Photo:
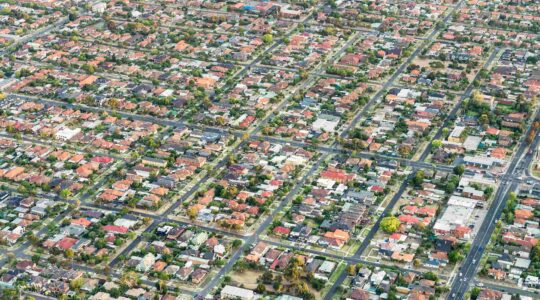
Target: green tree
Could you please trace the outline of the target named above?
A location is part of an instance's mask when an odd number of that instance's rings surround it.
[[[71,196],[72,192],[68,189],[64,189],[60,191],[60,197],[65,198],[67,198]]]
[[[39,262],[41,257],[39,256],[41,255],[35,254],[33,255],[32,255],[31,259],[33,263],[37,264]]]
[[[459,176],[460,176],[464,173],[465,169],[464,165],[460,164],[460,165],[455,166],[453,170],[454,174],[455,174]]]
[[[86,71],[87,74],[94,74],[95,72],[96,71],[94,66],[93,65],[85,64],[82,67],[82,68],[85,72]]]
[[[233,248],[237,248],[242,245],[242,241],[238,239],[234,239],[236,240],[233,240],[232,245]]]
[[[71,249],[67,249],[65,252],[65,257],[71,259],[74,257],[74,251]]]
[[[193,220],[197,217],[198,213],[198,211],[196,207],[191,207],[187,209],[187,214],[191,220]]]
[[[349,276],[353,276],[356,275],[356,265],[348,265],[347,268],[347,272]]]
[[[453,250],[448,253],[448,258],[450,263],[454,264],[462,260],[464,256],[462,254],[459,250]]]
[[[438,277],[435,273],[431,272],[428,272],[424,274],[424,278],[428,280],[431,280],[436,282],[438,281]]]
[[[398,218],[393,216],[387,216],[389,217],[384,217],[381,221],[380,226],[382,230],[388,233],[394,233],[398,229],[401,224]]]
[[[262,41],[266,44],[268,44],[272,42],[273,40],[273,36],[270,34],[266,34],[262,36]]]
[[[449,129],[445,127],[445,128],[442,129],[442,133],[443,137],[444,137],[448,136],[449,130]]]
[[[489,122],[489,116],[486,114],[482,114],[479,119],[479,122],[482,124],[488,124]]]
[[[274,280],[272,272],[271,272],[267,270],[261,275],[260,279],[263,284],[271,284],[273,281]]]
[[[70,284],[71,289],[75,290],[79,290],[82,286],[84,282],[83,278],[78,278],[71,281]]]
[[[418,170],[415,175],[413,179],[413,185],[417,187],[421,186],[423,184],[424,178],[424,171],[422,170]]]
[[[456,186],[453,182],[448,182],[450,183],[446,184],[445,188],[445,192],[450,193],[451,193],[455,190]]]

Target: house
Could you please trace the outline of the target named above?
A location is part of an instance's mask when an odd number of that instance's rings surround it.
[[[336,264],[335,262],[330,262],[332,261],[325,260],[320,266],[318,270],[318,272],[326,274],[330,274],[334,269]]]
[[[104,13],[106,9],[107,5],[107,4],[103,2],[99,2],[95,4],[91,7],[93,13]]]
[[[312,129],[316,132],[334,132],[336,127],[338,126],[340,119],[338,116],[336,116],[325,114],[320,114],[317,119],[312,125]]]
[[[283,252],[277,249],[271,249],[267,251],[267,252],[264,256],[264,260],[268,263],[272,263],[277,260],[282,253]]]
[[[140,272],[148,272],[153,266],[156,260],[155,254],[149,253],[145,255],[136,267],[136,270]]]
[[[463,140],[463,136],[465,132],[465,127],[463,126],[455,126],[448,138],[449,143],[450,142],[457,143],[461,143]]]
[[[209,272],[205,270],[200,268],[196,270],[191,274],[191,281],[196,284],[200,284]]]
[[[488,271],[488,275],[497,280],[502,280],[506,277],[506,273],[503,270],[491,268]]]
[[[68,237],[64,237],[64,238],[57,242],[56,247],[64,251],[69,249],[74,246],[77,242],[79,240],[72,238]]]
[[[503,293],[502,292],[488,289],[483,289],[479,294],[477,298],[479,300],[501,300],[503,295]]]
[[[446,265],[449,261],[447,252],[439,251],[431,251],[428,257],[429,259],[428,265],[429,264],[435,266],[446,266]]]
[[[326,232],[324,236],[328,238],[331,238],[343,241],[345,244],[349,239],[349,233],[345,231],[337,229],[333,232]]]
[[[77,135],[81,133],[81,128],[76,128],[72,129],[65,127],[63,127],[57,131],[55,135],[56,138],[60,140],[66,141],[71,140]]]
[[[288,228],[282,226],[278,226],[274,228],[273,232],[274,234],[282,237],[286,237],[290,235],[291,230],[292,229]]]
[[[266,252],[270,249],[268,245],[265,243],[261,241],[257,243],[248,256],[246,256],[246,260],[255,261],[257,261],[266,254]]]
[[[107,226],[103,226],[102,229],[107,232],[115,233],[120,234],[125,234],[128,232],[128,228],[127,228],[123,226],[109,225],[105,225]]]
[[[539,278],[535,276],[529,275],[525,278],[525,282],[524,282],[526,286],[534,288],[538,288],[540,285],[540,278]]]
[[[357,300],[368,300],[370,299],[370,295],[369,292],[361,289],[354,289],[351,293],[349,297],[350,299]]]
[[[202,157],[189,157],[181,156],[183,157],[178,157],[176,160],[176,164],[179,165],[183,165],[192,166],[198,168],[199,168],[203,167],[206,162],[206,158]]]
[[[504,164],[504,160],[498,159],[493,157],[481,156],[470,156],[468,155],[463,158],[463,161],[466,165],[479,168],[486,169],[493,168],[491,167],[497,166],[501,166]]]
[[[326,170],[322,172],[321,171],[320,177],[323,178],[330,179],[340,183],[346,183],[354,179],[355,178],[355,174],[348,174],[343,171],[339,170]]]
[[[160,168],[165,168],[167,165],[167,161],[160,159],[149,157],[145,157],[142,159],[142,163],[145,165],[147,165]]]
[[[208,234],[206,232],[202,232],[193,237],[191,241],[194,245],[199,246],[203,244],[208,238]]]
[[[190,266],[185,266],[181,268],[180,268],[176,274],[177,277],[181,280],[187,280],[193,271],[193,268]]]

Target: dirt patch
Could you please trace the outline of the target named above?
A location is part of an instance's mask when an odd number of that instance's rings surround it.
[[[242,273],[238,272],[231,273],[231,280],[232,280],[231,284],[235,286],[243,286],[244,288],[253,290],[258,286],[257,280],[263,273],[262,271],[246,270]],[[308,284],[310,292],[314,295],[316,300],[323,299],[323,295],[318,291],[314,289]],[[272,294],[277,294],[273,289],[272,285],[265,285],[267,293]]]
[[[421,67],[430,68],[430,67],[429,63],[433,60],[427,59],[423,59],[417,58],[411,63],[414,64],[415,64]]]
[[[257,286],[257,280],[262,274],[262,272],[250,270],[246,270],[242,272],[234,272],[231,277],[233,283],[238,286],[242,285],[246,288],[249,289],[255,289]]]

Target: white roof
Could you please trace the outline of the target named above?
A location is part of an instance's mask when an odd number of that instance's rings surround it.
[[[335,266],[335,263],[330,261],[324,261],[319,268],[319,271],[322,272],[327,273],[331,273],[333,270]]]
[[[476,205],[478,201],[473,199],[459,196],[452,195],[448,201],[448,205],[452,205],[464,207],[469,208],[474,208]]]
[[[114,225],[118,226],[122,226],[127,228],[131,228],[133,226],[138,222],[134,220],[123,219],[125,218],[121,218],[114,221]]]
[[[475,189],[474,187],[468,186],[463,189],[463,192],[467,193],[471,193],[471,194],[479,196],[483,196],[484,194],[484,192],[480,190]]]
[[[454,127],[454,128],[450,134],[451,137],[459,137],[464,130],[466,128],[463,126],[458,126]]]
[[[312,125],[312,129],[317,132],[325,131],[326,132],[333,132],[337,126],[339,122],[339,120],[329,120],[322,118],[318,118]]]
[[[474,209],[473,208],[455,205],[449,205],[441,217],[437,221],[434,225],[434,230],[439,230],[448,231],[453,229],[457,226],[465,226],[471,215]]]
[[[59,138],[70,139],[72,138],[80,132],[81,132],[81,130],[80,128],[76,128],[72,129],[66,127],[62,127],[56,134],[56,137]]]
[[[246,299],[253,298],[255,293],[251,290],[246,289],[233,286],[229,285],[227,285],[222,289],[221,294],[223,296],[232,296],[237,297],[242,299]]]
[[[476,151],[479,145],[482,140],[482,138],[478,136],[468,136],[464,142],[463,145],[464,148],[469,151]]]
[[[504,163],[504,160],[498,159],[493,157],[481,156],[465,156],[464,158],[464,162],[468,163],[477,164],[488,166],[492,166],[492,165],[497,163],[500,164]]]
[[[531,262],[529,259],[520,258],[518,257],[515,262],[514,266],[523,269],[528,269]]]
[[[288,159],[287,157],[286,163],[290,163],[296,166],[298,165],[302,165],[306,164],[307,160],[306,158],[296,155],[291,155]]]

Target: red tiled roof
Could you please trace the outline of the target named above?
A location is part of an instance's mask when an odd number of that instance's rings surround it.
[[[57,247],[62,249],[65,250],[70,249],[72,246],[76,244],[78,240],[73,238],[67,237],[65,237],[56,244]]]
[[[127,228],[123,226],[107,225],[102,228],[104,231],[116,233],[124,234],[128,232],[128,228]]]

